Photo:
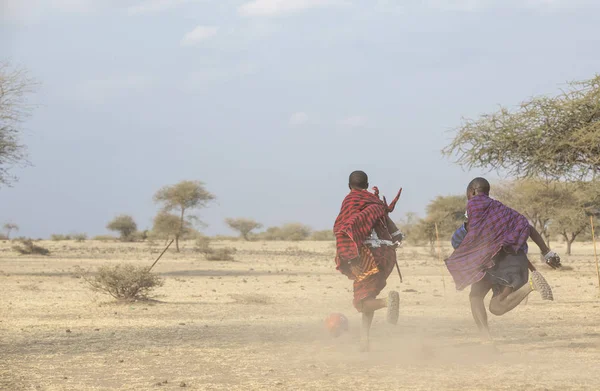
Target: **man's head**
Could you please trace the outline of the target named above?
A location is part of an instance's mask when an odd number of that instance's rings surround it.
[[[369,187],[368,178],[367,174],[365,172],[361,171],[355,171],[350,174],[349,179],[349,185],[350,189],[363,190],[367,189]]]
[[[466,193],[469,200],[474,196],[481,194],[489,195],[490,191],[490,186],[489,182],[485,179],[480,177],[477,177],[471,181],[467,187],[467,191]]]

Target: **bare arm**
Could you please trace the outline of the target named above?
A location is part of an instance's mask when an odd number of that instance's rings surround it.
[[[550,250],[540,234],[534,227],[530,225],[530,237],[539,248],[542,254],[542,255],[546,255]]]

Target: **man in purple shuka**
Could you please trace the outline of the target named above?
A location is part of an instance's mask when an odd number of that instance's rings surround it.
[[[528,268],[535,270],[527,258],[527,241],[530,237],[540,249],[548,265],[554,268],[560,267],[560,258],[556,253],[550,250],[540,235],[524,216],[489,197],[490,183],[483,178],[474,178],[467,187],[467,222],[456,231],[452,238],[452,244],[455,250],[445,262],[458,290],[462,290],[471,284],[470,300],[473,317],[484,339],[491,340],[484,299],[490,289],[494,292],[488,308],[493,315],[502,315],[514,308],[534,290],[539,291],[544,299],[552,300],[551,288],[539,273],[535,272],[529,277]]]

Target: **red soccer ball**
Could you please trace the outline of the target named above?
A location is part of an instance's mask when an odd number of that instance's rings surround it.
[[[330,335],[334,337],[338,337],[344,332],[348,331],[348,320],[343,314],[339,313],[331,313],[325,320],[325,328],[329,331]]]

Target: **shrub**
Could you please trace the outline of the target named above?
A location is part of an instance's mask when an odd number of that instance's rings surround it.
[[[246,241],[250,240],[249,234],[254,230],[262,228],[262,224],[259,223],[252,219],[240,218],[232,219],[234,218],[229,218],[225,220],[225,221],[228,226],[232,229],[240,233],[240,236]]]
[[[148,299],[149,295],[154,289],[163,285],[164,281],[161,277],[150,272],[148,267],[140,267],[129,264],[120,264],[116,265],[105,265],[98,268],[96,275],[92,277],[78,269],[76,273],[84,279],[90,286],[94,290],[103,293],[108,294],[118,300],[131,301]]]
[[[132,236],[137,230],[137,225],[132,217],[128,215],[119,215],[107,224],[107,229],[111,231],[119,232],[121,241],[132,241]]]
[[[227,247],[215,249],[210,246],[210,238],[203,235],[196,238],[196,246],[195,250],[203,254],[206,260],[213,261],[230,261],[234,260],[233,254],[235,254],[236,250],[235,248]]]
[[[69,235],[57,234],[52,234],[50,238],[53,241],[61,241],[70,240],[73,238]]]
[[[233,261],[234,259],[233,255],[235,254],[236,250],[235,248],[226,247],[224,248],[217,248],[219,249],[208,248],[204,253],[205,259],[211,261]]]
[[[323,230],[321,231],[317,231],[313,232],[310,238],[311,240],[318,241],[334,241],[335,239],[335,235],[334,235],[332,230]]]
[[[7,235],[3,234],[0,233],[0,240],[9,240],[9,237]]]
[[[19,239],[20,245],[13,246],[13,250],[17,252],[22,255],[42,255],[46,256],[50,254],[49,250],[43,247],[37,245],[30,239]]]
[[[88,237],[86,233],[76,233],[71,235],[72,239],[76,241],[77,242],[82,242],[86,241]]]

